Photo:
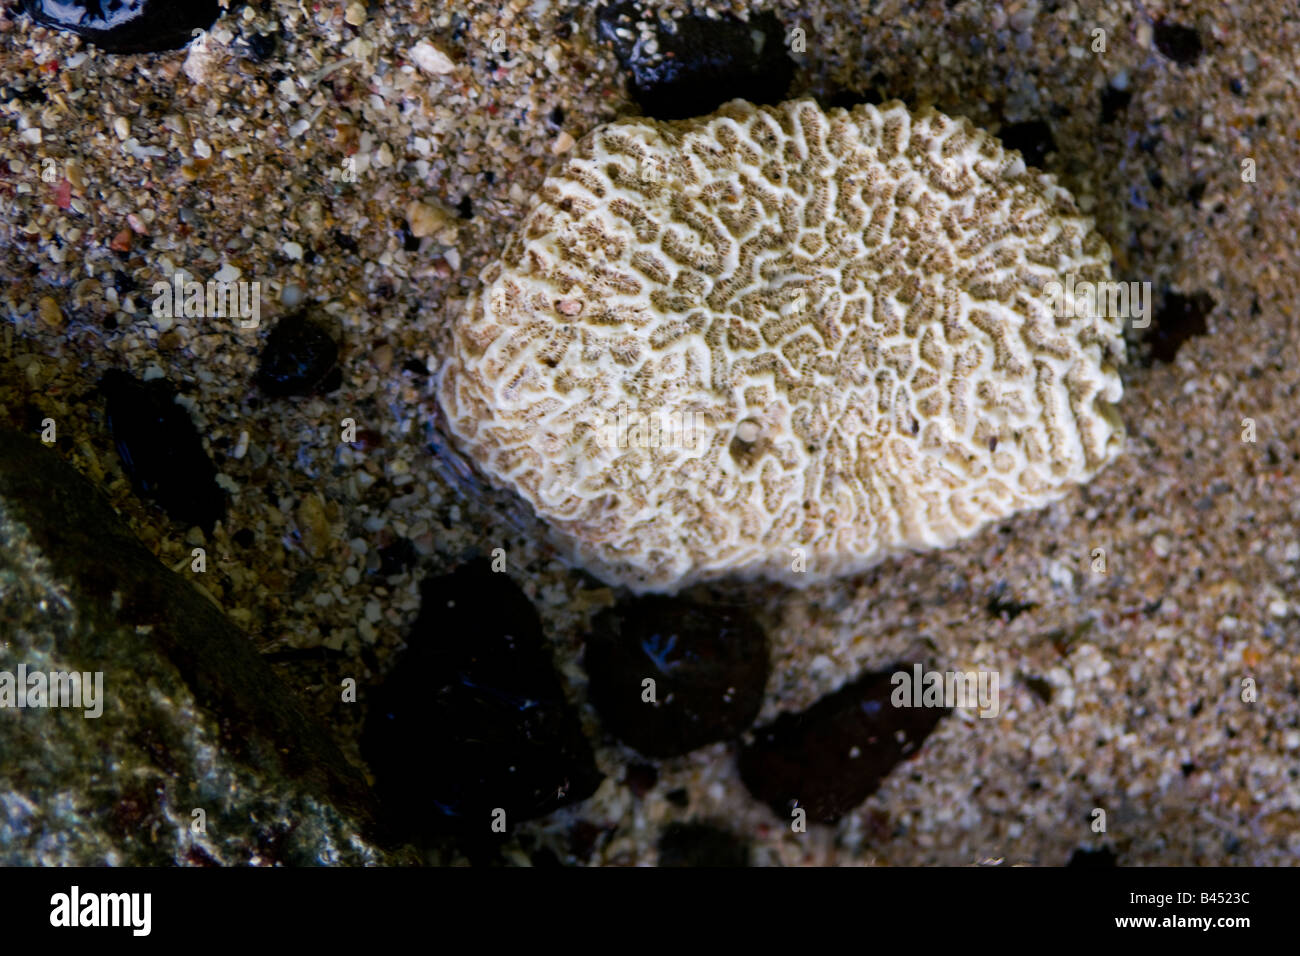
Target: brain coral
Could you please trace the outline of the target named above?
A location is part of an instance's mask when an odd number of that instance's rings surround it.
[[[550,177],[457,323],[439,384],[439,403],[457,443],[494,483],[517,491],[560,535],[575,561],[634,590],[669,590],[722,574],[764,575],[798,583],[862,569],[895,549],[944,546],[1018,510],[1044,505],[1116,456],[1124,435],[1116,410],[1124,351],[1120,319],[1050,309],[1044,285],[1072,273],[1077,281],[1109,280],[1109,249],[1064,189],[969,123],[931,110],[914,115],[899,103],[824,111],[810,99],[767,108],[734,100],[706,118],[666,123],[637,118],[608,124],[586,136]]]

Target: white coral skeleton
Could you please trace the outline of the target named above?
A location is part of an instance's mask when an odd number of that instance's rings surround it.
[[[639,118],[609,123],[586,136],[551,175],[453,330],[451,351],[440,373],[439,401],[455,441],[493,483],[516,492],[554,529],[574,560],[607,580],[638,590],[671,590],[721,575],[764,576],[798,584],[862,570],[898,550],[947,546],[1016,511],[1044,506],[1093,475],[1120,452],[1124,432],[1116,412],[1124,350],[1120,319],[1051,307],[1043,289],[1051,281],[1109,281],[1109,249],[1065,189],[965,120],[890,104],[824,111],[810,99],[766,108],[735,100],[705,118],[667,123]]]

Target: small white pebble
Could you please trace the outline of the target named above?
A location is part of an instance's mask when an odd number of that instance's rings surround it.
[[[193,151],[196,157],[205,159],[211,157],[212,150],[209,144],[204,140],[200,138],[193,141]]]
[[[301,260],[304,253],[303,247],[297,242],[291,240],[285,242],[282,247],[284,254],[289,258],[295,260]]]
[[[115,134],[120,140],[125,141],[130,134],[130,124],[127,118],[123,116],[118,116],[113,120],[112,127]]]
[[[422,41],[409,50],[408,56],[416,66],[429,73],[436,75],[441,75],[449,73],[454,69],[454,64],[446,53],[428,42]]]
[[[292,308],[296,306],[303,300],[303,293],[301,288],[295,283],[286,283],[281,291],[281,301],[284,306]]]
[[[248,449],[250,441],[250,436],[248,431],[242,430],[239,435],[233,451],[233,457],[238,460],[244,457]]]
[[[573,136],[566,131],[561,131],[552,144],[551,151],[554,155],[560,155],[570,150],[575,144],[575,140]]]

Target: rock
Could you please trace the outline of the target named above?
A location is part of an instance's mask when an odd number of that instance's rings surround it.
[[[1066,865],[1070,867],[1101,868],[1116,867],[1118,858],[1109,846],[1103,846],[1098,849],[1085,848],[1081,847],[1075,849]]]
[[[162,378],[143,382],[126,372],[110,368],[101,378],[98,387],[106,399],[108,423],[124,469],[137,494],[154,499],[172,519],[187,526],[198,525],[210,534],[216,521],[226,516],[226,494],[216,482],[217,472],[187,411],[175,402],[176,390]]]
[[[64,316],[60,307],[55,299],[45,295],[38,301],[38,313],[42,321],[51,328],[56,330],[62,327],[64,323]]]
[[[589,696],[608,730],[646,756],[665,757],[680,755],[707,744],[736,737],[751,725],[759,711],[770,667],[767,637],[757,623],[741,608],[704,605],[684,599],[655,596],[628,600],[599,614],[587,639],[584,662],[590,678]],[[645,680],[655,680],[655,701],[645,701]]]
[[[1003,125],[997,136],[1008,150],[1019,150],[1027,166],[1042,168],[1046,154],[1056,151],[1056,146],[1049,125],[1039,119]]]
[[[23,7],[37,22],[74,33],[110,53],[140,53],[177,49],[189,43],[195,29],[207,30],[223,10],[218,0],[113,0],[104,4],[98,0],[23,0]]]
[[[360,771],[346,762],[326,732],[303,716],[290,689],[277,679],[242,632],[186,580],[164,567],[138,542],[100,493],[50,450],[23,434],[0,433],[0,671],[102,673],[101,717],[89,717],[86,708],[0,709],[0,865],[362,864],[384,862],[386,855],[371,842],[375,803]]]
[[[773,723],[754,732],[754,742],[744,748],[738,760],[741,778],[754,797],[770,805],[781,820],[788,821],[795,806],[805,809],[810,822],[833,823],[867,799],[902,759],[914,753],[948,710],[944,708],[893,707],[891,675],[912,665],[900,664],[877,673],[869,673],[823,698],[806,711],[779,716]]]
[[[670,824],[664,831],[659,840],[659,867],[746,867],[750,865],[750,847],[731,833],[711,825],[691,822]]]
[[[337,389],[341,383],[341,371],[338,366],[339,346],[322,321],[305,310],[281,319],[271,331],[261,353],[256,383],[266,394],[276,397],[299,396],[319,391],[327,392]]]
[[[602,780],[574,709],[565,699],[535,608],[505,573],[492,573],[488,561],[476,561],[423,583],[420,615],[383,685],[371,692],[361,748],[373,771],[388,826],[420,837],[453,831],[484,839],[491,834],[494,810],[504,809],[506,828],[590,797]]]
[[[784,28],[772,12],[752,13],[746,23],[730,15],[711,19],[702,15],[687,16],[671,21],[675,29],[669,33],[660,19],[640,12],[636,3],[627,0],[602,7],[597,11],[597,33],[601,41],[611,45],[621,65],[629,73],[628,92],[646,115],[663,121],[703,115],[735,97],[762,104],[775,104],[783,99],[793,76],[794,64],[788,54]]]
[[[1202,55],[1202,42],[1196,29],[1162,20],[1154,25],[1154,39],[1156,47],[1165,57],[1182,66],[1193,65]]]
[[[1188,295],[1167,291],[1154,317],[1151,329],[1147,331],[1145,339],[1149,346],[1147,358],[1143,364],[1149,367],[1156,362],[1172,363],[1182,345],[1193,337],[1207,334],[1206,318],[1213,310],[1216,304],[1212,297],[1202,291]]]

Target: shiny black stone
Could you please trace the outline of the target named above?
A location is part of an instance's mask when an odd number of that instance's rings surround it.
[[[788,821],[795,806],[805,809],[810,822],[833,823],[867,799],[901,760],[915,751],[948,711],[944,708],[892,706],[892,675],[901,670],[912,672],[911,664],[900,664],[886,670],[868,674],[825,697],[803,712],[782,715],[770,725],[754,730],[754,741],[743,749],[738,763],[742,780],[755,797],[771,806],[779,818]]]
[[[337,387],[342,377],[337,365],[339,352],[338,344],[321,323],[303,311],[281,319],[271,331],[263,348],[256,378],[257,385],[269,395],[278,397],[303,395],[318,391],[329,391]]]
[[[190,526],[198,525],[210,534],[216,521],[225,516],[226,494],[216,483],[217,471],[203,447],[202,441],[188,412],[175,402],[176,390],[162,378],[143,383],[125,371],[110,369],[102,375],[98,387],[106,399],[108,424],[125,471],[138,494],[153,498],[174,521]]]
[[[586,644],[584,662],[590,678],[589,696],[607,729],[646,756],[663,757],[683,754],[706,744],[735,737],[750,726],[759,711],[770,667],[767,637],[755,621],[740,608],[706,605],[679,598],[653,596],[628,600],[598,614]],[[655,702],[643,701],[645,679],[655,680]]]
[[[110,53],[139,53],[177,49],[189,43],[195,30],[207,30],[222,12],[218,0],[23,0],[24,8],[37,22],[74,33]]]
[[[1154,42],[1160,53],[1177,64],[1187,66],[1194,64],[1201,56],[1203,49],[1202,42],[1197,29],[1162,20],[1154,25]]]
[[[629,94],[647,116],[665,120],[705,115],[731,99],[740,98],[759,104],[773,104],[784,100],[794,72],[794,63],[787,53],[784,27],[772,12],[752,13],[747,23],[729,15],[713,19],[701,15],[688,15],[672,21],[676,30],[669,32],[657,16],[651,20],[658,53],[648,54],[637,24],[644,16],[637,3],[626,0],[604,6],[597,11],[597,32],[600,40],[611,45],[628,77]],[[630,31],[630,38],[618,35],[619,29]]]
[[[424,834],[457,832],[489,838],[494,809],[505,809],[507,828],[591,796],[602,779],[574,708],[567,703],[534,607],[506,573],[493,573],[487,561],[476,561],[423,583],[420,615],[384,683],[371,694],[361,749],[373,772],[388,824],[397,832]]]

